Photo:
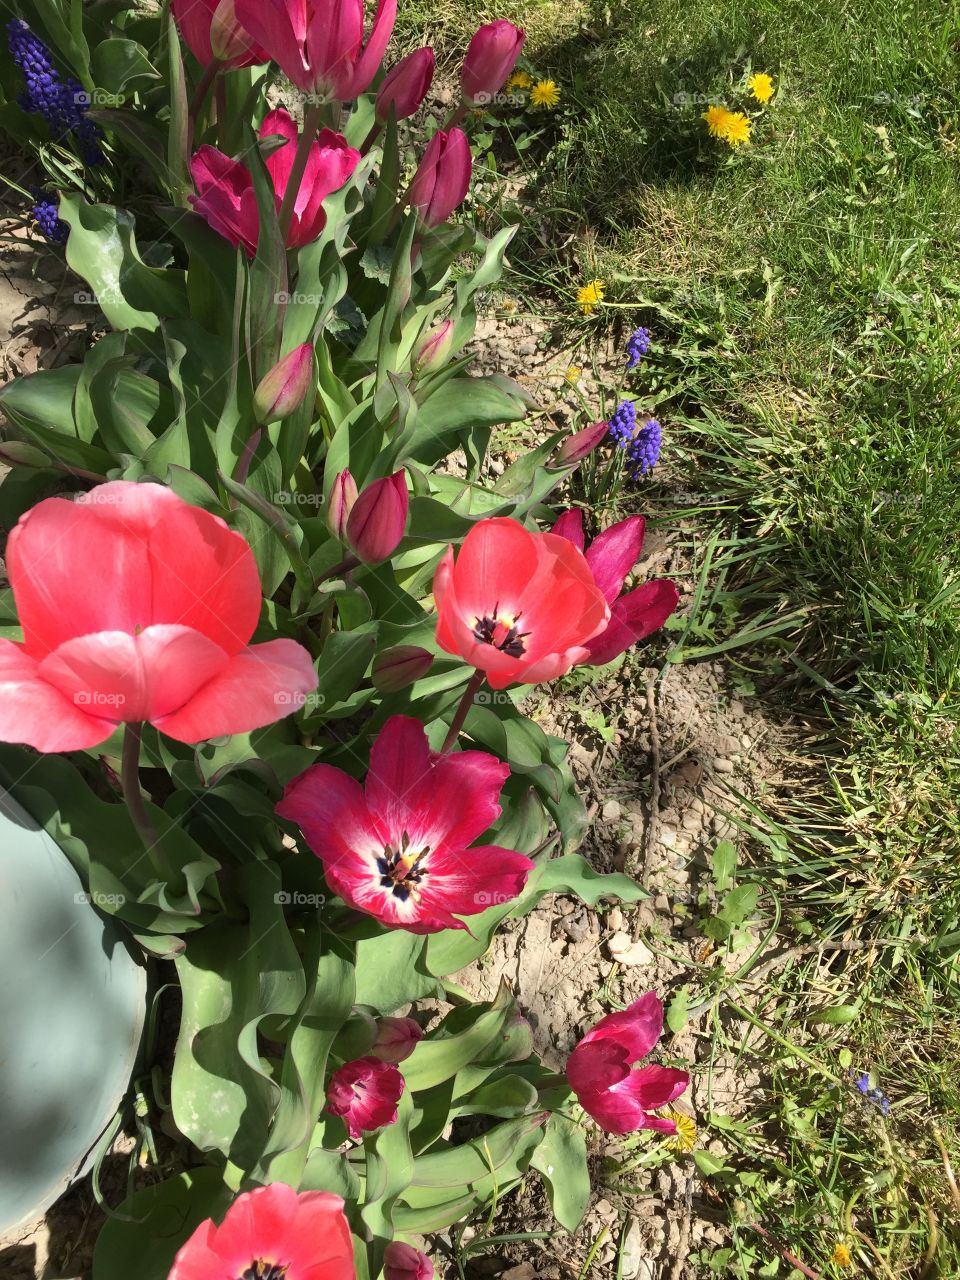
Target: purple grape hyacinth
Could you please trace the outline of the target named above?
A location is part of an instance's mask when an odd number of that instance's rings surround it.
[[[26,88],[18,101],[25,111],[43,116],[55,137],[61,138],[72,130],[75,134],[82,159],[89,165],[103,164],[104,156],[99,144],[103,132],[87,116],[89,97],[75,79],[62,80],[49,49],[24,20],[17,18],[7,23],[8,43],[12,58],[24,76]]]
[[[630,471],[631,478],[635,480],[653,470],[659,459],[662,435],[661,424],[655,419],[649,416],[638,428],[635,402],[627,400],[619,403],[610,421],[609,431],[619,448],[625,450],[627,465]]]
[[[628,357],[627,369],[632,370],[639,364],[641,359],[646,355],[650,347],[651,337],[649,330],[640,326],[631,336],[627,343],[626,348]]]
[[[48,240],[57,243],[65,243],[69,233],[69,226],[58,217],[58,199],[36,191],[37,200],[31,209],[31,213],[41,231]]]

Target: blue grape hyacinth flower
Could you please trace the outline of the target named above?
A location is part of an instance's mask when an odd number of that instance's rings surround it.
[[[646,355],[650,346],[651,338],[650,331],[641,326],[632,334],[627,343],[626,347],[628,359],[627,364],[627,369],[632,370],[639,364],[641,359]]]

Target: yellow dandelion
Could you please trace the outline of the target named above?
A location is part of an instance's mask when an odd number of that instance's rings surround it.
[[[534,108],[552,109],[556,107],[560,99],[561,91],[555,82],[551,80],[541,80],[534,84],[530,92],[530,103]]]
[[[604,282],[598,278],[582,286],[577,292],[576,301],[582,313],[586,316],[592,316],[596,310],[596,306],[603,301],[605,290]]]
[[[676,1133],[668,1137],[665,1144],[668,1149],[678,1153],[685,1153],[691,1151],[696,1146],[697,1128],[695,1120],[690,1116],[671,1107],[665,1113],[665,1118],[673,1120],[677,1126]]]
[[[505,296],[501,303],[501,311],[508,316],[516,314],[519,309],[519,303],[513,297]]]
[[[853,1262],[849,1248],[842,1242],[838,1242],[835,1246],[831,1260],[834,1265],[843,1268],[852,1268]]]
[[[565,370],[564,377],[565,381],[570,385],[576,385],[579,381],[583,374],[583,370],[580,366],[572,365]]]
[[[710,135],[716,138],[724,139],[728,121],[732,114],[725,107],[717,105],[710,105],[702,117],[706,122]]]
[[[515,90],[529,90],[533,85],[533,80],[529,73],[523,70],[517,70],[510,76],[506,87],[508,91]]]
[[[751,123],[748,117],[742,112],[729,113],[721,137],[732,147],[736,147],[744,143],[749,143],[751,128]]]
[[[768,103],[772,97],[774,90],[772,77],[768,74],[759,72],[751,75],[747,82],[747,86],[754,99],[762,104]]]

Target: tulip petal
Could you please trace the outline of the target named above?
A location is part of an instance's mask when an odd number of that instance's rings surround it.
[[[595,538],[586,552],[586,559],[598,587],[603,593],[609,605],[620,595],[625,580],[639,558],[644,539],[645,521],[642,516],[635,516],[619,522],[605,530]]]
[[[639,641],[658,630],[675,611],[679,602],[679,593],[674,583],[664,579],[655,579],[615,601],[611,611],[611,618],[605,630],[585,643],[589,655],[584,661],[599,666],[608,663]]]
[[[571,508],[561,514],[551,531],[554,535],[567,539],[583,553],[585,546],[585,540],[582,511],[578,508]]]
[[[369,36],[361,54],[354,66],[348,81],[339,85],[338,95],[342,100],[349,100],[364,92],[370,85],[382,61],[395,24],[397,13],[397,0],[379,0]]]
[[[341,770],[323,763],[311,767],[288,784],[276,811],[282,817],[300,826],[313,852],[325,861],[339,859],[347,849],[380,853],[387,837],[379,832],[369,812],[361,783]]]
[[[627,1093],[646,1111],[656,1110],[671,1103],[687,1089],[690,1083],[690,1076],[686,1071],[654,1064],[631,1071],[626,1079],[615,1087],[615,1092],[619,1094]]]
[[[630,1073],[630,1059],[626,1049],[615,1040],[603,1040],[591,1043],[585,1039],[580,1042],[569,1056],[566,1067],[567,1080],[581,1101],[585,1097],[608,1090],[628,1077]]]
[[[25,744],[45,753],[89,749],[105,741],[117,728],[116,722],[90,714],[41,677],[37,663],[21,646],[0,637],[0,741]]]
[[[583,1038],[580,1044],[592,1044],[601,1040],[611,1039],[622,1046],[627,1054],[629,1063],[637,1062],[651,1052],[662,1034],[663,1022],[663,1005],[656,992],[650,991],[625,1009],[605,1016]]]
[[[304,43],[307,31],[307,0],[236,0],[236,15],[241,25],[298,88],[307,93],[313,92],[315,87],[311,71],[304,57]]]
[[[293,640],[279,639],[251,647],[233,656],[228,666],[205,686],[180,710],[154,721],[156,727],[175,740],[190,743],[230,734],[247,732],[269,725],[299,709],[308,694],[317,687],[318,679],[309,653]]]
[[[482,912],[492,906],[514,901],[519,897],[535,864],[522,854],[496,846],[476,846],[466,850],[442,850],[429,856],[427,878],[421,895],[424,913],[431,914],[439,909],[452,915],[469,916]]]

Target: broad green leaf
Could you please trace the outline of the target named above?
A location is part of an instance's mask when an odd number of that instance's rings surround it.
[[[435,1036],[421,1040],[403,1066],[403,1074],[410,1091],[428,1089],[455,1075],[461,1068],[482,1057],[492,1046],[502,1031],[505,1023],[515,1010],[513,998],[505,988],[501,987],[496,1000],[490,1010],[480,1015],[472,1026],[459,1034]]]
[[[585,1136],[582,1126],[555,1112],[547,1122],[542,1140],[533,1153],[530,1165],[540,1172],[546,1183],[554,1216],[567,1231],[575,1232],[579,1226],[588,1205],[590,1196],[590,1183]]]

